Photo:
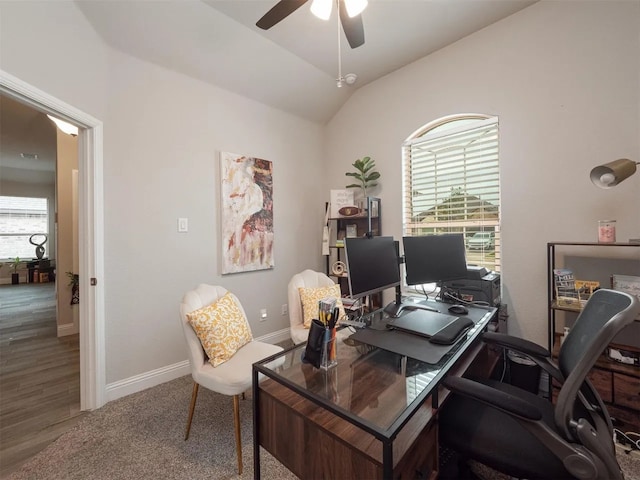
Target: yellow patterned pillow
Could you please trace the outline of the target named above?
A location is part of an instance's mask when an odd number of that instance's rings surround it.
[[[252,340],[252,334],[245,316],[239,306],[237,298],[231,292],[227,293],[212,304],[187,314],[187,318],[201,342],[211,364],[216,367],[228,360],[243,346]]]
[[[345,315],[344,307],[341,301],[341,292],[340,287],[337,283],[331,286],[319,287],[299,287],[299,293],[303,309],[303,323],[305,328],[309,328],[313,319],[318,317],[318,302],[324,298],[333,297],[337,299],[337,305],[339,308],[339,316],[341,317]]]

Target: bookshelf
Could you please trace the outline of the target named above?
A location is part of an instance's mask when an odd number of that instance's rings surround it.
[[[341,262],[346,265],[346,260],[344,252],[344,238],[348,236],[361,237],[366,235],[381,236],[381,202],[380,198],[372,197],[366,197],[364,208],[358,211],[355,215],[346,216],[328,217],[329,235],[329,253],[326,257],[326,274],[337,281],[340,285],[343,296],[349,295],[348,274],[345,267],[342,273],[336,263]]]

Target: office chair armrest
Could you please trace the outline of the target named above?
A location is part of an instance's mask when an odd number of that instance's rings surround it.
[[[551,356],[549,351],[537,344],[521,338],[493,332],[486,332],[482,335],[482,339],[485,343],[495,345],[510,349],[526,355],[544,370],[552,377],[562,384],[566,380],[560,371],[550,360]]]
[[[518,398],[501,391],[480,383],[465,378],[450,376],[443,381],[443,385],[451,391],[461,395],[467,396],[494,408],[501,410],[508,414],[532,421],[538,421],[542,419],[542,414],[538,408],[524,400]]]
[[[486,332],[482,335],[482,339],[485,343],[498,345],[507,348],[512,349],[532,357],[547,358],[551,356],[550,352],[546,349],[535,343],[518,337],[492,332]]]

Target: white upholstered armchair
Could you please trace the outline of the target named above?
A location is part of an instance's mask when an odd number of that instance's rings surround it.
[[[309,331],[303,324],[303,309],[299,291],[299,287],[313,288],[330,286],[335,285],[333,280],[323,273],[307,269],[293,276],[289,283],[288,288],[289,315],[290,325],[290,333],[292,340],[295,344],[303,343],[307,340]]]
[[[194,382],[185,436],[185,440],[188,438],[195,407],[198,391],[200,385],[215,392],[233,397],[233,406],[238,467],[239,474],[242,474],[243,465],[242,459],[240,429],[239,402],[240,395],[252,386],[252,364],[267,357],[284,350],[278,346],[253,340],[243,345],[227,360],[214,368],[210,362],[197,335],[188,320],[187,314],[208,306],[225,296],[227,290],[220,286],[201,284],[194,290],[187,292],[184,296],[180,305],[180,322],[186,339],[191,372]],[[241,315],[247,318],[238,300],[237,307]]]

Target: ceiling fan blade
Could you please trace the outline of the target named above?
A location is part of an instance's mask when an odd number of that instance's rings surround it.
[[[280,0],[277,4],[268,11],[256,24],[259,28],[266,30],[270,28],[288,16],[307,2],[309,0]]]
[[[351,47],[352,48],[356,48],[364,44],[364,29],[361,14],[354,17],[349,17],[344,1],[339,1],[339,12],[340,18],[345,35]]]

